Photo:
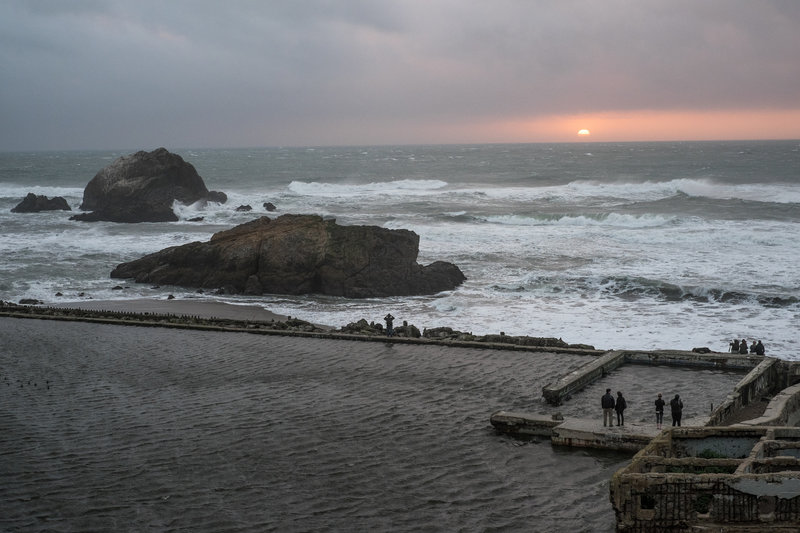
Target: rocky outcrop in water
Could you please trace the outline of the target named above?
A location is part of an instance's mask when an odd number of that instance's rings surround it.
[[[453,289],[466,279],[458,267],[450,263],[438,261],[426,266],[417,264],[419,237],[413,231],[388,229],[375,226],[342,226],[316,215],[284,215],[274,219],[263,217],[216,234],[207,242],[196,242],[166,249],[118,266],[110,273],[113,278],[131,278],[140,283],[165,284],[221,290],[230,293],[263,294],[301,294],[314,293],[355,298],[430,294]]]
[[[50,199],[43,195],[36,195],[30,192],[26,196],[18,205],[11,209],[11,212],[18,213],[30,213],[53,210],[72,210],[63,197],[57,196]]]
[[[86,187],[80,209],[91,212],[72,216],[72,220],[126,222],[161,222],[179,220],[172,208],[174,201],[191,204],[201,200],[223,202],[227,199],[224,193],[209,191],[193,166],[178,155],[170,153],[163,147],[150,152],[141,151],[131,155],[121,157],[99,171]]]

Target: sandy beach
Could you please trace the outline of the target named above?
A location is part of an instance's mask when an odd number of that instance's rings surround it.
[[[222,302],[199,299],[148,299],[120,300],[89,300],[51,305],[52,307],[125,312],[167,314],[194,316],[206,318],[222,318],[236,320],[259,321],[285,321],[288,317],[274,313],[259,306],[231,304]]]

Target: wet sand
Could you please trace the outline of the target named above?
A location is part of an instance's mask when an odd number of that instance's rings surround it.
[[[141,313],[172,314],[182,316],[195,316],[205,318],[222,318],[236,320],[261,321],[284,321],[288,318],[283,315],[279,315],[259,306],[230,304],[222,302],[197,299],[136,299],[134,300],[88,300],[52,305],[52,307],[60,308]]]

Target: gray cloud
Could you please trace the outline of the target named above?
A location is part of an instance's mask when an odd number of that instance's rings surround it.
[[[797,109],[800,99],[800,3],[792,1],[680,0],[665,2],[643,0],[485,1],[230,1],[77,1],[37,0],[0,3],[0,149],[204,146],[393,142],[436,141],[435,130],[442,125],[549,115],[632,110]]]

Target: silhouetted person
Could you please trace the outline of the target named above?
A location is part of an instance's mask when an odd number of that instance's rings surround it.
[[[670,402],[672,421],[672,426],[681,426],[681,419],[682,415],[683,403],[680,398],[678,394],[677,393],[673,399]]]
[[[616,400],[615,405],[615,410],[617,414],[617,426],[624,425],[624,411],[627,406],[626,402],[621,391],[618,391]]]
[[[394,317],[389,313],[383,318],[386,322],[386,333],[389,337],[393,336],[394,332],[393,327],[393,323]]]
[[[734,339],[730,344],[730,352],[733,353],[738,353],[739,351],[739,341],[738,339]]]
[[[604,426],[613,426],[613,413],[615,405],[615,402],[614,398],[611,394],[611,389],[606,389],[606,393],[602,396],[601,400],[601,404],[603,411],[603,420]]]
[[[654,403],[655,403],[656,416],[657,428],[660,430],[663,422],[663,417],[664,407],[666,403],[662,398],[662,394],[659,393],[657,398]]]

